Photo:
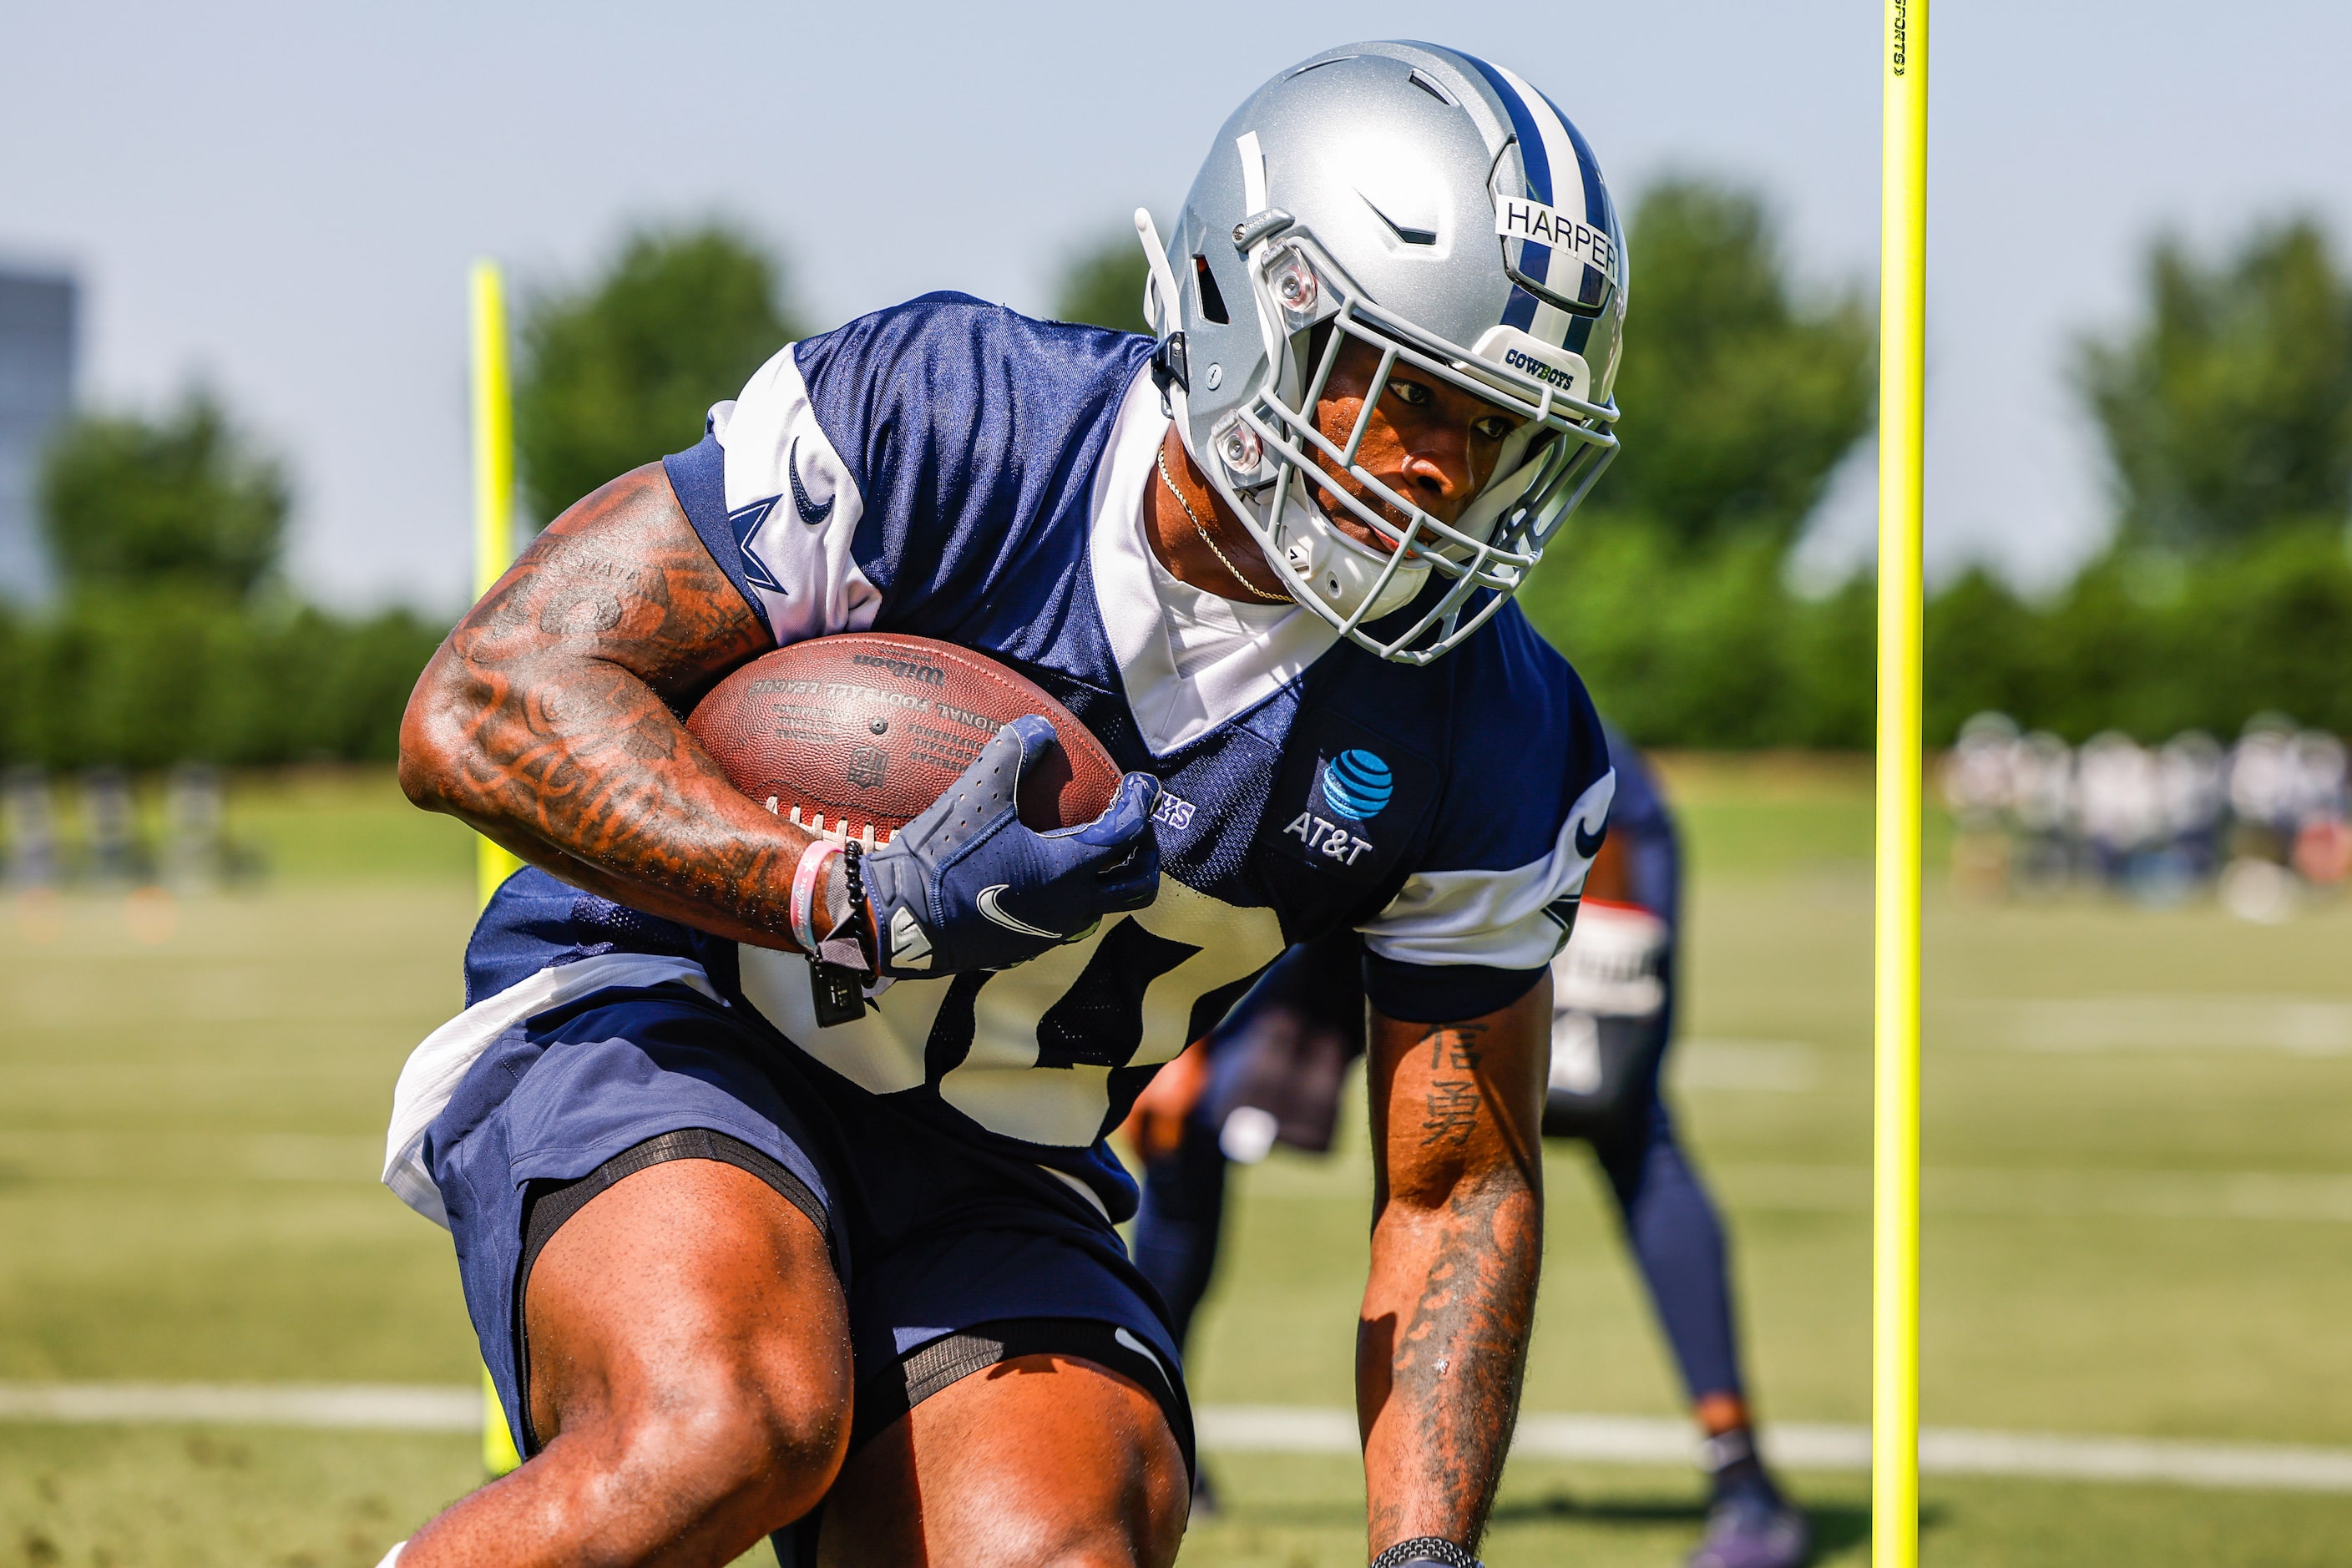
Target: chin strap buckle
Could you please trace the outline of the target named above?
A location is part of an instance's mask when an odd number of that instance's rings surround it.
[[[1189,362],[1185,333],[1180,331],[1171,333],[1159,343],[1150,360],[1150,374],[1166,406],[1168,393],[1171,383],[1189,395]]]

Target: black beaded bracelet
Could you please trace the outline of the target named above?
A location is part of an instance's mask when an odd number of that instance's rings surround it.
[[[1408,1568],[1412,1564],[1429,1563],[1441,1568],[1484,1568],[1478,1559],[1458,1544],[1441,1537],[1422,1537],[1396,1542],[1373,1560],[1369,1568]]]
[[[847,906],[847,919],[862,929],[866,914],[866,893],[863,883],[862,862],[864,845],[859,839],[848,838],[844,845],[844,870]]]
[[[810,954],[812,1010],[819,1027],[834,1027],[863,1017],[866,1005],[862,990],[864,976],[859,971],[814,953]],[[835,938],[848,933],[867,973],[873,972],[872,959],[865,954],[865,933],[869,922],[866,894],[861,874],[862,843],[855,837],[845,842],[842,864],[846,906],[845,917],[827,932],[820,947],[830,947]]]

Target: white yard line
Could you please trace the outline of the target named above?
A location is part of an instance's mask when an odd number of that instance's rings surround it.
[[[482,1397],[476,1387],[364,1384],[0,1384],[0,1423],[205,1424],[456,1433],[478,1430]],[[2172,1484],[2222,1489],[2352,1492],[2352,1448],[1929,1428],[1921,1435],[1920,1467],[1928,1473]],[[1693,1432],[1683,1421],[1654,1417],[1530,1414],[1520,1421],[1515,1451],[1525,1457],[1610,1464],[1682,1465],[1694,1461]],[[1353,1454],[1357,1447],[1355,1418],[1343,1409],[1297,1406],[1206,1406],[1197,1412],[1202,1445],[1219,1451]],[[1768,1428],[1765,1446],[1775,1462],[1799,1470],[1867,1470],[1869,1434],[1862,1426],[1786,1423]]]
[[[474,1431],[483,1420],[481,1391],[461,1385],[120,1384],[0,1384],[0,1421],[75,1423],[188,1423],[414,1431]]]
[[[2215,1488],[2352,1492],[2352,1449],[2245,1443],[2219,1443],[1929,1428],[1921,1436],[1920,1462],[1923,1472],[2176,1484]],[[1680,1465],[1695,1461],[1695,1436],[1686,1423],[1668,1418],[1529,1414],[1520,1421],[1514,1452],[1527,1457],[1590,1462]],[[1210,1406],[1197,1412],[1202,1447],[1228,1451],[1353,1453],[1357,1443],[1354,1416],[1345,1411],[1279,1406]],[[1794,1469],[1868,1470],[1870,1433],[1862,1426],[1787,1423],[1768,1427],[1763,1438],[1769,1458]]]
[[[2216,1172],[2032,1168],[1931,1167],[1923,1173],[1922,1209],[1931,1216],[2036,1216],[2062,1219],[2107,1217],[2152,1220],[2281,1221],[2352,1224],[2352,1174],[2338,1173]],[[1716,1191],[1737,1209],[1867,1214],[1871,1201],[1869,1167],[1859,1165],[1749,1164],[1714,1167],[1709,1172]]]
[[[2254,994],[2195,993],[2174,994],[2137,994],[2034,999],[1966,997],[1946,999],[1935,1010],[1958,1026],[1935,1035],[1968,1047],[2052,1053],[2179,1051],[2270,1052],[2313,1058],[2339,1058],[2352,1054],[2352,1002],[2341,997]]]

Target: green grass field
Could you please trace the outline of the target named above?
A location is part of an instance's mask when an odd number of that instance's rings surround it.
[[[445,1237],[373,1184],[392,1080],[408,1047],[452,1010],[470,899],[466,835],[404,807],[386,774],[323,774],[244,790],[235,822],[276,869],[260,889],[163,905],[88,894],[9,911],[0,976],[0,1381],[466,1382],[474,1362]],[[1936,1426],[2352,1445],[2352,1178],[2344,1077],[2352,1044],[2352,910],[2319,909],[2282,928],[2245,927],[2201,907],[2154,913],[2084,900],[2006,907],[1958,902],[1937,889],[1928,906],[1925,1413]],[[1734,1225],[1756,1383],[1768,1416],[1853,1422],[1867,1418],[1869,840],[1867,773],[1845,763],[1767,759],[1675,766],[1696,861],[1676,1101]],[[391,1541],[478,1478],[464,1437],[224,1428],[0,1425],[0,1564],[371,1565]],[[1242,1176],[1224,1287],[1212,1303],[1192,1374],[1203,1403],[1344,1405],[1368,1199],[1361,1132],[1328,1161],[1278,1157]],[[1931,1564],[2321,1564],[2352,1561],[2352,1497],[1931,1477],[1926,1484],[1926,1558]],[[1528,1410],[1672,1414],[1671,1373],[1580,1150],[1555,1151],[1545,1295],[1526,1395]],[[1675,1470],[1515,1464],[1487,1555],[1496,1563],[1673,1564],[1696,1534],[1698,1485]],[[1233,1507],[1187,1542],[1187,1565],[1360,1565],[1360,1483],[1341,1458],[1211,1455]],[[1867,1559],[1866,1481],[1857,1474],[1798,1475],[1832,1563]]]

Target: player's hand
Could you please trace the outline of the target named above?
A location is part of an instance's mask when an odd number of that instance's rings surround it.
[[[1109,807],[1091,824],[1040,834],[1019,822],[1015,804],[1020,779],[1057,742],[1049,722],[1026,715],[1006,725],[941,797],[863,860],[863,870],[880,973],[903,977],[1006,968],[1090,933],[1106,914],[1144,908],[1155,898],[1160,861],[1151,818],[1159,783],[1146,774],[1128,773]]]

